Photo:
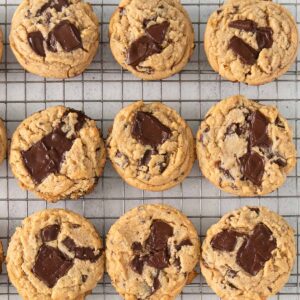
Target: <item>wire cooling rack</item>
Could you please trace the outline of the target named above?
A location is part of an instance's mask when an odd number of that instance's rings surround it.
[[[147,101],[162,101],[174,108],[186,119],[195,133],[207,110],[221,99],[228,96],[240,93],[252,99],[260,100],[264,103],[277,105],[294,129],[295,142],[300,150],[300,84],[299,59],[293,66],[288,73],[275,82],[259,87],[253,87],[225,81],[212,71],[207,62],[203,48],[203,35],[207,20],[211,12],[217,9],[221,2],[217,0],[181,0],[189,13],[195,29],[196,49],[190,62],[182,73],[163,81],[146,82],[139,80],[120,68],[111,55],[108,40],[108,24],[110,16],[118,4],[118,0],[90,0],[100,20],[101,41],[98,53],[93,63],[83,75],[67,80],[47,80],[25,72],[16,61],[7,42],[12,15],[21,0],[0,0],[0,23],[6,38],[3,62],[0,67],[0,116],[5,120],[10,137],[16,127],[24,118],[37,111],[50,106],[61,104],[85,111],[87,115],[95,119],[103,131],[105,137],[115,115],[123,106],[140,99]],[[103,237],[118,217],[131,208],[144,203],[164,203],[172,205],[183,211],[192,220],[202,239],[209,226],[217,221],[226,212],[244,205],[264,205],[284,216],[294,229],[299,244],[299,231],[300,211],[299,204],[300,164],[288,178],[286,184],[277,191],[264,197],[250,198],[233,197],[216,189],[202,177],[196,162],[190,175],[183,183],[168,191],[157,193],[140,191],[126,185],[107,162],[104,174],[94,192],[80,201],[63,201],[56,204],[49,204],[20,189],[13,177],[6,161],[0,167],[0,236],[6,250],[9,238],[24,218],[38,210],[55,207],[67,208],[79,213],[92,221]],[[202,277],[198,276],[192,284],[186,287],[178,299],[188,300],[197,299],[218,299],[207,285]],[[289,281],[280,294],[271,299],[300,299],[299,248],[296,263]],[[107,275],[87,299],[111,300],[120,299],[111,285]],[[5,267],[0,279],[0,300],[11,299],[20,299],[14,287],[10,284]],[[280,0],[293,14],[299,26],[300,18],[300,0]]]

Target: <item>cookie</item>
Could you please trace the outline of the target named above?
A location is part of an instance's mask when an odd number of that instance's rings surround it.
[[[106,249],[106,259],[107,270],[113,284],[121,296],[129,300],[145,299],[156,300],[170,300],[176,297],[187,283],[191,282],[196,274],[194,269],[199,260],[200,245],[197,232],[192,223],[179,211],[171,207],[164,205],[144,205],[133,209],[120,218],[111,228],[107,236]]]
[[[6,156],[7,141],[6,130],[3,122],[0,117],[0,164],[2,163]]]
[[[188,62],[193,53],[194,45],[194,34],[193,27],[187,13],[178,0],[122,0],[118,7],[111,18],[109,26],[110,44],[111,50],[115,58],[120,65],[138,77],[145,80],[157,80],[169,77],[181,71]]]
[[[296,248],[293,229],[288,224],[282,217],[264,207],[243,207],[243,208],[227,214],[216,224],[209,229],[205,240],[202,245],[201,260],[201,271],[207,282],[222,300],[242,300],[265,299],[270,296],[276,294],[284,285],[288,280],[289,276],[294,264],[296,253]]]
[[[121,110],[115,118],[112,130],[107,140],[108,155],[115,169],[119,174],[128,184],[140,189],[154,191],[162,191],[170,188],[180,183],[189,173],[191,169],[195,158],[194,149],[194,141],[191,129],[181,117],[172,109],[163,104],[158,102],[147,104],[139,101]]]
[[[268,194],[278,188],[285,182],[287,174],[291,172],[296,163],[296,150],[292,140],[292,132],[287,122],[280,114],[276,107],[263,105],[257,102],[252,101],[240,95],[225,99],[220,102],[209,110],[200,126],[197,136],[196,148],[200,167],[204,176],[216,186],[226,192],[241,196],[252,196]]]
[[[9,38],[12,51],[23,68],[30,72],[44,77],[65,78],[73,77],[83,72],[90,64],[97,51],[99,43],[99,39],[98,20],[90,5],[80,0],[23,0],[17,9],[12,20],[10,36]]]
[[[82,112],[78,111],[62,106],[55,106],[34,114],[22,122],[15,131],[12,138],[9,162],[13,173],[19,182],[21,187],[35,193],[39,197],[51,202],[67,198],[76,199],[92,191],[103,171],[106,155],[105,145],[102,139],[100,131],[97,127],[95,121],[90,119]]]
[[[74,300],[83,300],[87,294],[89,294],[103,276],[105,255],[103,245],[101,240],[93,225],[83,217],[72,212],[61,209],[49,209],[34,214],[23,220],[22,226],[17,228],[10,241],[6,259],[8,275],[10,280],[24,300],[59,300],[63,299]]]
[[[297,54],[298,44],[298,32],[296,23],[290,13],[282,6],[271,1],[253,0],[245,0],[241,1],[229,1],[211,15],[206,28],[204,40],[204,45],[208,60],[212,68],[222,76],[232,81],[237,81],[246,83],[250,85],[258,85],[270,82],[288,71],[291,65],[295,60]]]

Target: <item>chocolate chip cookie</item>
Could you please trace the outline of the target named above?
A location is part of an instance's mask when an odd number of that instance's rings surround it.
[[[213,69],[222,76],[232,81],[237,81],[246,83],[252,85],[259,85],[272,81],[286,72],[294,61],[297,55],[298,43],[298,33],[297,26],[293,18],[286,8],[280,5],[271,1],[255,0],[247,0],[243,1],[229,1],[211,15],[207,24],[204,41],[205,49],[209,62]]]
[[[0,117],[0,164],[2,163],[6,156],[7,141],[6,130],[3,122]]]
[[[207,282],[220,298],[227,300],[267,299],[269,296],[274,295],[282,288],[287,281],[294,264],[296,253],[296,248],[293,229],[289,225],[282,217],[264,207],[246,207],[227,214],[216,224],[209,229],[205,240],[202,246],[201,271]]]
[[[111,278],[113,284],[122,297],[126,299],[149,299],[153,300],[174,299],[181,291],[186,284],[192,281],[196,274],[194,269],[199,260],[200,245],[197,232],[191,222],[180,212],[173,208],[165,205],[143,205],[128,212],[117,221],[111,228],[107,236],[106,251],[107,263],[107,270]]]
[[[20,295],[25,299],[32,300],[36,299],[51,300],[65,299],[74,300],[83,300],[87,294],[89,294],[103,276],[105,255],[103,245],[101,240],[93,225],[83,217],[72,212],[61,209],[49,209],[34,214],[23,220],[22,226],[17,228],[10,241],[6,257],[8,275],[12,283],[17,289]]]
[[[51,202],[67,198],[76,199],[92,191],[103,171],[106,155],[105,145],[102,139],[100,131],[97,127],[95,121],[90,119],[82,112],[61,106],[55,106],[34,114],[22,122],[14,132],[11,143],[10,158],[10,163],[13,173],[19,182],[21,187],[33,192],[38,196]]]
[[[194,46],[194,34],[193,27],[187,13],[178,0],[122,0],[110,21],[109,29],[111,50],[115,58],[120,65],[141,79],[150,80],[157,80],[172,76],[182,70],[187,63],[193,52]]]
[[[197,136],[197,154],[200,167],[204,176],[212,182],[216,186],[224,191],[241,196],[251,196],[268,194],[278,188],[285,182],[287,174],[291,172],[296,163],[296,150],[292,140],[292,132],[287,122],[280,114],[276,107],[263,105],[257,102],[251,101],[240,95],[231,97],[220,102],[209,110],[205,118],[201,124]]]
[[[114,167],[121,177],[129,184],[140,189],[154,191],[162,191],[170,188],[180,183],[189,173],[191,169],[195,158],[194,141],[191,129],[181,117],[172,109],[163,104],[158,102],[147,104],[139,101],[121,110],[115,118],[112,130],[107,140],[108,153],[111,161]]]
[[[99,42],[98,20],[90,5],[80,0],[24,0],[17,9],[13,17],[12,21],[10,37],[10,45],[14,54],[19,62],[27,71],[44,77],[63,78],[73,77],[83,72],[91,62],[97,51]]]

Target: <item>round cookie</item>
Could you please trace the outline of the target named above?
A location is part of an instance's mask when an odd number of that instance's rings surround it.
[[[52,202],[67,198],[76,199],[92,191],[102,173],[105,164],[106,154],[105,146],[101,136],[101,132],[97,127],[95,121],[90,119],[82,112],[78,111],[62,106],[55,106],[34,114],[22,122],[15,131],[12,138],[9,162],[13,173],[18,180],[21,187],[33,192],[39,197]]]
[[[251,196],[268,194],[278,188],[285,182],[287,174],[291,172],[296,163],[296,153],[295,146],[292,139],[292,132],[287,122],[280,114],[276,107],[263,105],[257,102],[252,101],[240,95],[231,97],[220,102],[209,110],[200,126],[197,136],[197,144],[196,146],[199,163],[203,175],[216,186],[226,192],[241,196]]]
[[[102,278],[104,271],[104,262],[105,258],[103,244],[93,225],[84,218],[79,215],[72,212],[61,209],[49,209],[34,214],[23,220],[22,226],[17,228],[10,241],[6,258],[8,275],[12,283],[16,288],[21,296],[25,300],[59,300],[63,299],[74,300],[83,300],[95,287],[98,281]]]
[[[6,130],[3,122],[0,117],[0,164],[2,163],[6,156],[7,141]]]
[[[267,299],[269,296],[274,295],[281,289],[288,280],[289,276],[294,264],[296,253],[296,248],[293,230],[283,218],[277,214],[263,207],[245,207],[227,214],[216,224],[211,227],[208,231],[202,246],[201,261],[201,271],[207,282],[222,300],[240,300]]]
[[[10,45],[13,52],[19,62],[27,71],[44,77],[63,78],[73,77],[83,72],[91,62],[97,51],[99,42],[98,20],[90,4],[88,4],[80,0],[24,0],[17,9],[13,17],[12,22],[10,36]]]
[[[147,104],[140,101],[132,104],[121,110],[115,118],[112,130],[107,140],[108,153],[111,161],[115,169],[124,180],[129,184],[140,189],[154,191],[162,191],[170,188],[180,183],[189,173],[195,160],[194,139],[191,130],[185,121],[172,109],[163,104],[158,102]]]
[[[129,300],[145,299],[154,300],[169,300],[174,299],[179,294],[186,284],[190,283],[194,278],[196,274],[194,269],[199,260],[200,245],[197,232],[192,223],[179,211],[171,207],[164,205],[142,205],[128,212],[117,221],[111,228],[107,236],[106,249],[106,262],[107,270],[113,284],[121,296]]]
[[[298,43],[298,33],[297,26],[293,18],[286,8],[280,5],[271,1],[253,0],[245,0],[241,1],[230,1],[224,5],[210,16],[205,32],[204,45],[208,60],[212,68],[222,76],[232,81],[237,81],[246,83],[250,85],[259,85],[272,81],[286,72],[294,61],[297,55]]]
[[[192,55],[194,47],[194,34],[193,27],[187,13],[178,0],[122,0],[118,7],[111,18],[109,27],[110,43],[111,50],[115,58],[120,65],[138,77],[145,80],[157,80],[169,77],[181,71],[185,66]]]

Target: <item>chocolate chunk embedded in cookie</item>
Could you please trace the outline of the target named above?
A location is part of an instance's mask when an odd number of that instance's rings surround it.
[[[172,109],[160,103],[156,103],[146,104],[140,101],[128,106],[120,111],[115,118],[112,130],[107,140],[108,153],[113,166],[123,179],[129,184],[140,189],[156,191],[160,191],[168,189],[180,183],[189,173],[192,167],[194,160],[194,142],[191,130],[184,120]]]
[[[218,223],[214,225],[208,230],[206,238],[203,242],[201,256],[201,270],[208,283],[217,294],[220,297],[225,300],[266,299],[270,296],[276,294],[283,286],[287,282],[295,260],[296,253],[294,235],[293,230],[283,218],[263,207],[246,207],[229,213],[222,218]]]
[[[104,167],[106,154],[104,143],[102,139],[101,134],[94,121],[89,118],[82,112],[61,106],[56,106],[34,114],[22,122],[16,130],[12,138],[10,154],[10,163],[12,171],[22,187],[36,193],[39,197],[52,202],[66,198],[76,199],[92,191],[102,173]]]
[[[190,221],[178,211],[168,206],[162,205],[144,205],[130,211],[120,218],[111,228],[107,237],[107,270],[117,291],[126,299],[151,299],[155,300],[168,299],[174,299],[181,291],[185,285],[192,280],[195,275],[194,269],[199,259],[200,244],[196,230]]]
[[[247,196],[262,195],[270,193],[281,186],[285,182],[287,174],[291,172],[296,163],[296,149],[293,143],[291,130],[287,122],[279,113],[277,108],[263,105],[245,98],[239,95],[223,100],[210,109],[200,126],[197,136],[197,144],[196,146],[199,163],[203,175],[215,185],[226,192],[242,196]]]
[[[22,222],[22,226],[17,228],[12,238],[8,248],[7,257],[7,267],[9,278],[20,294],[25,299],[43,299],[47,300],[56,299],[68,299],[73,300],[84,299],[86,295],[90,293],[97,283],[102,278],[104,271],[104,254],[103,245],[101,240],[92,224],[82,217],[72,212],[60,209],[49,209],[31,215]],[[72,247],[70,247],[66,240],[72,241]]]

